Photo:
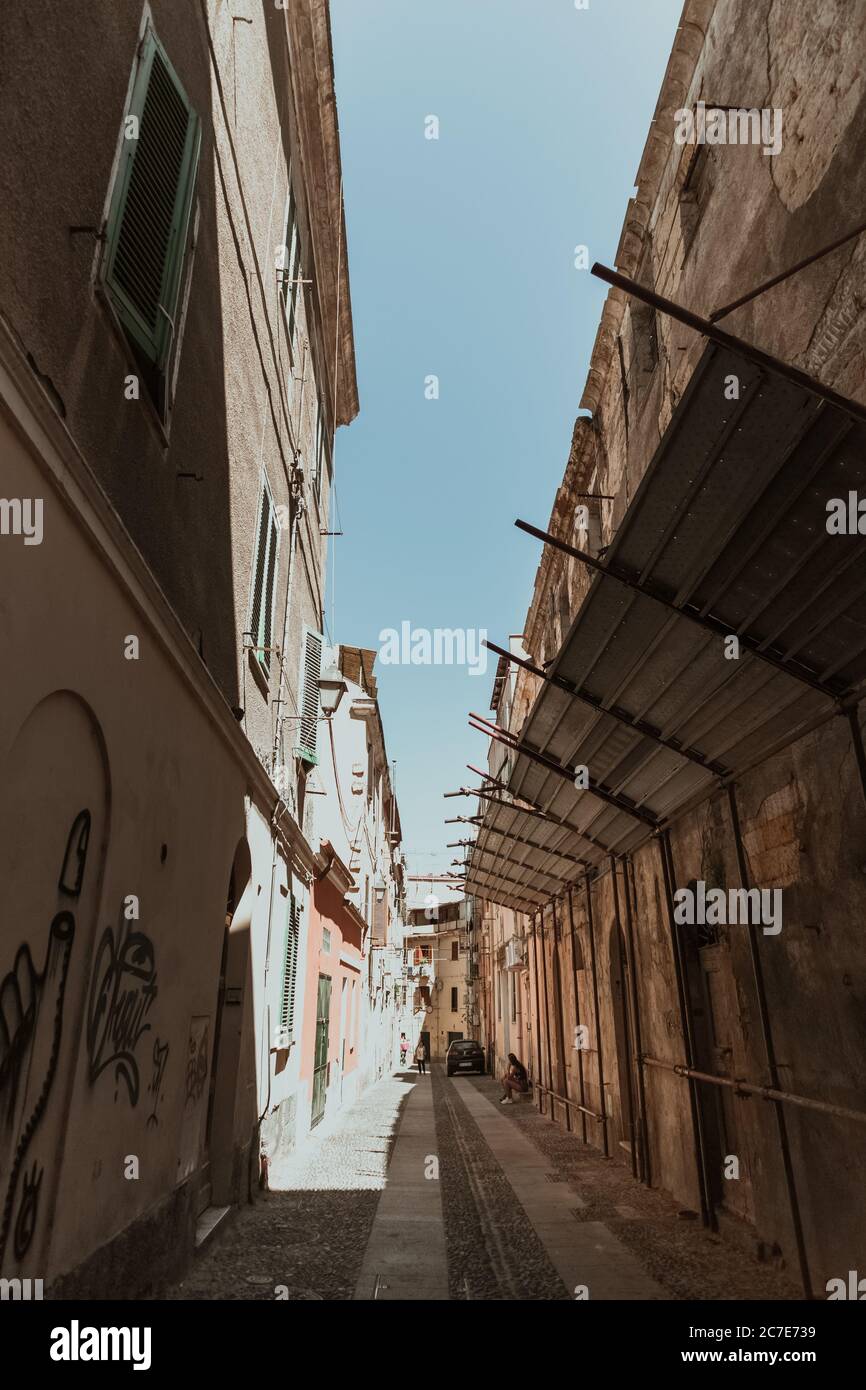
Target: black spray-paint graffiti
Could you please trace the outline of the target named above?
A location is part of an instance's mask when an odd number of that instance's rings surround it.
[[[147,1119],[147,1127],[158,1125],[157,1110],[158,1104],[161,1098],[161,1086],[167,1064],[169,1049],[169,1043],[160,1043],[159,1039],[155,1037],[152,1056],[153,1064],[152,1079],[148,1089],[153,1098],[153,1108]]]
[[[157,978],[153,944],[143,932],[130,930],[128,922],[122,919],[117,938],[112,927],[106,928],[97,951],[88,1005],[86,1034],[89,1062],[89,1078],[92,1085],[106,1068],[114,1066],[116,1083],[124,1079],[131,1104],[135,1107],[139,1098],[139,1070],[135,1052],[141,1037],[151,1029],[146,1017],[157,995]]]
[[[185,1104],[194,1104],[199,1101],[203,1093],[208,1074],[209,1028],[206,1021],[197,1041],[193,1031],[190,1032],[186,1076],[186,1097]]]
[[[38,1217],[39,1194],[44,1171],[36,1162],[23,1176],[19,1203],[19,1184],[31,1142],[44,1114],[57,1068],[62,1032],[63,1008],[71,953],[75,932],[75,918],[68,909],[55,914],[50,926],[43,970],[37,973],[28,944],[19,946],[12,968],[0,985],[0,1138],[17,1143],[5,1195],[0,1230],[0,1263],[4,1255],[11,1227],[15,1258],[23,1259],[33,1239]],[[83,881],[91,823],[89,810],[82,810],[75,818],[69,834],[58,883],[58,892],[73,899],[79,897]]]

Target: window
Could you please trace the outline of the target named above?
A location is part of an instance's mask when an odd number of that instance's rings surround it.
[[[311,765],[317,764],[317,737],[320,703],[319,683],[320,679],[324,641],[323,635],[310,629],[305,629],[303,668],[300,684],[300,706],[299,739],[295,752],[302,760]],[[365,918],[367,918],[367,909],[365,901]]]
[[[253,587],[250,626],[250,631],[255,660],[265,675],[269,675],[271,664],[272,622],[273,616],[278,538],[278,528],[274,507],[267,484],[263,484],[260,502],[253,576]]]
[[[287,1032],[291,1038],[294,1028],[294,1016],[300,918],[299,906],[292,894],[290,898],[286,934],[280,1024],[281,1030]]]
[[[200,123],[154,30],[148,25],[140,50],[130,106],[124,119],[122,147],[106,225],[102,280],[108,296],[144,376],[146,386],[162,416],[167,415],[169,368],[177,337],[179,311],[189,239],[191,213],[200,146]]]
[[[331,950],[331,932],[329,928],[323,928],[322,935],[322,945],[321,949],[324,954],[329,954]]]
[[[288,341],[292,360],[295,356],[295,339],[297,324],[297,312],[303,273],[300,261],[300,241],[297,217],[297,207],[293,189],[290,170],[288,203],[284,239],[284,261],[281,269],[280,282],[280,295],[286,316]]]
[[[330,449],[326,419],[322,407],[320,400],[317,404],[315,450],[315,474],[314,479],[316,498],[321,498],[322,478],[325,465],[327,465],[329,477],[331,468],[330,459]]]
[[[456,939],[451,942],[451,961],[459,961],[459,944]]]
[[[451,1013],[458,1013],[458,987],[451,987]]]

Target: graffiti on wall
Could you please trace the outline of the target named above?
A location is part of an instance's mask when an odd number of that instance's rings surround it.
[[[106,928],[97,950],[87,1009],[86,1039],[89,1063],[89,1079],[92,1085],[106,1069],[113,1068],[117,1086],[123,1079],[131,1106],[137,1105],[140,1091],[139,1065],[136,1052],[140,1039],[151,1029],[147,1017],[158,992],[154,947],[147,935],[139,930],[133,930],[121,913],[121,924],[117,932],[111,927]]]
[[[188,1047],[186,1077],[186,1095],[185,1104],[196,1105],[203,1095],[208,1076],[209,1032],[209,1017],[200,1017],[191,1019]]]
[[[14,1256],[22,1260],[29,1248],[37,1225],[40,1190],[45,1169],[36,1162],[28,1165],[28,1152],[48,1104],[60,1056],[65,994],[76,923],[72,912],[67,908],[55,914],[49,928],[43,968],[37,972],[28,943],[19,946],[11,969],[0,983],[0,1134],[8,1141],[18,1135],[4,1199],[0,1229],[0,1258],[2,1262],[11,1231]],[[70,830],[57,886],[59,894],[74,900],[80,895],[83,882],[91,820],[89,810],[79,811]]]
[[[157,1109],[159,1103],[162,1098],[162,1083],[166,1069],[169,1051],[169,1043],[161,1043],[157,1036],[154,1040],[152,1056],[153,1064],[151,1082],[148,1089],[153,1098],[153,1108],[147,1119],[147,1127],[154,1127],[158,1124]]]

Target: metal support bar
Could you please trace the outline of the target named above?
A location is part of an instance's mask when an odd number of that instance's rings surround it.
[[[474,725],[470,722],[471,727],[506,746],[566,780],[574,783],[574,770],[569,768],[515,740],[477,714],[470,713],[470,720],[481,721]],[[588,777],[588,786],[584,789],[591,795],[653,829],[658,826],[658,819],[651,813],[644,811],[628,798],[614,792]]]
[[[473,876],[489,878],[511,884],[529,895],[529,901],[536,900],[535,907],[544,902],[549,895],[546,891],[540,892],[533,889],[527,883],[511,878],[503,873],[486,870],[480,867],[472,870]],[[496,887],[494,882],[490,887]]]
[[[557,928],[556,903],[554,900],[551,904],[553,925],[552,948],[552,987],[554,999],[557,1034],[557,1060],[560,1091],[568,1095],[568,1077],[565,1059],[565,1036],[564,1003],[561,981],[561,972],[558,948],[558,943],[561,933]],[[572,1129],[571,1111],[566,1107],[566,1127],[569,1133]]]
[[[553,1079],[550,1016],[547,979],[545,938],[544,937],[544,907],[539,913],[542,965],[542,975],[544,999],[544,1025],[547,1060],[547,1072],[550,1089],[552,1090],[554,1083]],[[551,1118],[554,1118],[552,1105],[551,1107]]]
[[[631,1064],[626,1069],[626,1085],[629,1116],[631,1175],[637,1180],[638,1174],[638,1164],[634,1086]],[[620,911],[617,865],[615,856],[610,856],[610,867],[613,897],[616,939],[616,954],[620,959],[620,972],[629,969],[627,959],[622,959],[623,954],[622,946],[624,941]],[[625,1055],[630,1059],[634,1051],[632,1044],[632,1031],[629,1018],[630,1004],[620,977],[620,997],[625,1038]]]
[[[608,267],[595,263],[590,270],[594,276],[651,306],[660,312],[684,324],[722,347],[730,350],[783,378],[862,421],[866,422],[866,407],[838,393],[804,372],[745,341],[719,328],[711,321],[701,317]]]
[[[605,854],[611,854],[611,849],[572,823],[550,812],[542,811],[534,802],[530,808],[512,803],[482,792],[466,789],[457,792],[443,794],[447,796],[475,796],[488,801],[492,804],[505,807],[521,814],[538,818],[566,829],[583,839]]]
[[[672,955],[674,966],[681,1029],[686,1056],[686,1067],[693,1068],[695,1059],[691,1013],[681,941],[674,913],[673,896],[673,866],[667,832],[663,832],[658,839],[662,869]],[[714,1227],[715,1221],[707,1166],[705,1140],[697,1087],[690,1081],[689,1098],[702,1221],[704,1225]]]
[[[678,740],[666,738],[656,727],[637,717],[630,716],[627,712],[616,707],[606,707],[601,700],[582,689],[575,683],[562,676],[551,674],[529,661],[507,652],[496,644],[485,639],[484,645],[496,654],[521,667],[543,680],[555,686],[600,714],[609,716],[614,720],[711,772],[718,777],[727,777],[730,771],[723,765],[712,761],[696,750],[682,745]]]
[[[641,1177],[646,1186],[651,1186],[649,1141],[644,1072],[642,1060],[642,1038],[635,939],[632,902],[637,908],[636,893],[632,876],[633,864],[628,856],[622,857],[624,883],[627,937],[631,966],[629,973],[632,995],[632,1005],[634,1024],[634,1038],[641,1132],[642,1160]]]
[[[552,1097],[551,1098],[559,1101],[564,1105],[571,1108],[576,1109],[582,1113],[582,1116],[589,1116],[605,1126],[608,1124],[608,1117],[592,1110],[583,1105],[551,1091],[546,1087],[539,1085],[536,1088]]]
[[[596,1042],[599,1097],[602,1113],[606,1118],[606,1099],[605,1094],[598,981],[590,880],[588,872],[584,880],[586,893],[588,928],[590,948],[593,998]],[[605,1158],[609,1157],[609,1137],[605,1118],[603,1126],[603,1150]]]
[[[510,832],[504,832],[493,826],[483,827],[485,834],[494,834],[506,839],[512,840],[519,844],[533,848],[547,855],[556,857],[585,869],[585,861],[562,851],[516,835]],[[478,841],[466,841],[457,843],[466,844],[474,844]]]
[[[743,1081],[739,1079],[704,1072],[644,1055],[642,1059],[645,1065],[665,1070],[681,1076],[694,1079],[699,1082],[729,1089],[737,1095],[744,1097],[756,1096],[768,1101],[779,1102],[812,1111],[827,1114],[835,1118],[846,1119],[859,1123],[866,1123],[866,1112],[824,1102],[782,1090]]]
[[[594,557],[551,534],[518,519],[515,526],[545,543],[570,555],[592,569],[649,598],[670,612],[723,639],[733,635],[730,627],[719,620],[684,607],[679,607],[658,591],[611,565],[603,564]],[[794,668],[785,661],[761,649],[756,639],[741,633],[737,635],[741,648],[748,654],[836,702],[844,692],[831,689],[816,677]]]
[[[543,1091],[543,1076],[541,1038],[541,1014],[540,993],[538,969],[538,942],[536,921],[534,916],[532,930],[533,952],[533,971],[535,979],[535,985],[536,1007],[535,1011],[537,1046],[537,1065],[538,1075],[537,1086],[541,1088],[539,1092],[539,1102]],[[541,1110],[541,1103],[538,1108]]]
[[[481,777],[484,783],[497,789],[504,792],[510,791],[507,784],[498,779],[492,777],[489,771],[484,771],[468,764],[465,767],[470,771]]]
[[[710,316],[710,322],[713,323],[787,279],[860,235],[866,230],[866,221],[838,239],[795,264],[795,265],[763,282],[753,290],[741,296],[736,300],[713,312]]]
[[[575,1024],[579,1027],[581,1023],[581,1018],[579,994],[575,932],[572,896],[572,891],[570,887],[567,896],[570,930],[572,969],[572,985],[573,991]],[[578,1046],[578,1082],[579,1086],[582,1133],[583,1143],[587,1144],[587,1135],[585,1105],[586,1101],[583,1062],[583,1048]]]
[[[812,1298],[812,1287],[789,1141],[785,1114],[779,1102],[775,1107],[780,1148],[793,1230],[805,1298]],[[758,941],[758,927],[749,922],[748,937],[753,976],[765,1053],[771,1088],[779,1090],[779,1078]],[[742,887],[748,890],[751,885],[741,833],[735,787],[731,782],[728,787],[729,808]],[[690,1058],[689,1065],[694,1067],[694,1058]]]
[[[548,892],[561,891],[570,881],[559,876],[536,868],[528,863],[512,859],[507,855],[491,849],[487,849],[477,846],[471,861],[453,861],[452,863],[462,862],[468,868],[470,862],[474,863],[476,856],[480,859],[485,856],[492,858],[497,862],[501,860],[514,867],[523,870],[530,870],[536,879],[546,879],[559,886],[552,889],[543,888],[539,884],[539,891]],[[483,873],[493,872],[495,877],[499,871],[488,871],[479,865],[479,871]]]

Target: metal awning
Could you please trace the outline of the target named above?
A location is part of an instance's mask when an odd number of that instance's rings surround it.
[[[866,535],[829,535],[827,501],[866,493],[866,424],[854,414],[729,348],[708,344],[604,559],[583,556],[596,572],[509,759],[508,792],[570,824],[567,831],[526,827],[515,811],[515,834],[545,842],[545,851],[495,838],[510,813],[488,803],[466,884],[496,902],[498,889],[531,912],[539,895],[550,898],[550,877],[564,880],[569,866],[554,853],[562,850],[594,866],[609,852],[626,853],[721,777],[737,774],[834,710],[866,681]],[[576,789],[571,778],[577,765],[586,765],[597,792]],[[739,637],[740,658],[726,659],[726,635]],[[503,882],[498,882],[494,860],[497,843]],[[738,382],[739,399],[730,400],[732,378]]]

